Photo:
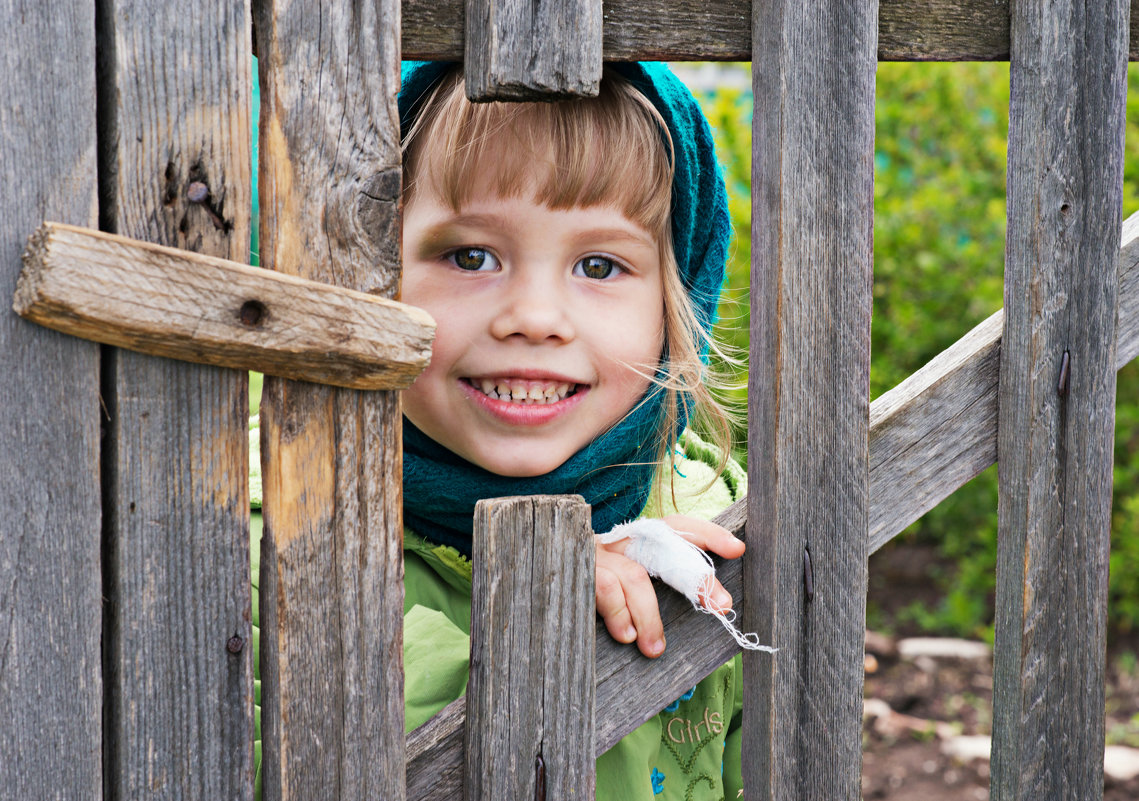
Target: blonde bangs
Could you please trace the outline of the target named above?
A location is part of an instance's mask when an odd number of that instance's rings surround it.
[[[623,79],[607,73],[598,98],[565,100],[548,103],[472,103],[467,100],[458,71],[438,86],[425,104],[404,143],[405,185],[409,197],[424,188],[458,211],[475,195],[493,194],[508,198],[528,196],[553,209],[612,205],[671,248],[670,222],[672,173],[671,140],[657,110]]]

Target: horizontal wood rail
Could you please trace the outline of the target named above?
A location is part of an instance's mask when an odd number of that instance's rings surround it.
[[[603,59],[616,61],[649,60],[698,61],[708,60],[751,61],[751,0],[606,0],[604,6]],[[1010,23],[1008,3],[997,0],[880,0],[878,55],[880,61],[997,61],[1009,59]],[[409,59],[458,61],[464,58],[464,0],[402,0],[402,57]],[[1139,60],[1139,0],[1131,0],[1130,60]]]
[[[30,237],[13,305],[22,317],[64,333],[156,356],[246,370],[298,380],[366,390],[401,389],[409,385],[427,365],[435,323],[425,311],[386,298],[204,255],[69,225],[48,222]]]
[[[929,363],[873,403],[870,410],[871,552],[878,549],[952,492],[995,462],[999,351],[1004,311],[998,311]],[[597,720],[596,747],[599,755],[740,650],[715,621],[694,611],[689,601],[675,593],[663,592],[660,598],[661,615],[670,644],[659,660],[645,659],[633,648],[616,643],[599,624],[596,637]],[[462,697],[408,736],[407,801],[454,798],[461,791],[462,741],[465,701]],[[1139,216],[1135,214],[1124,223],[1119,268],[1120,275],[1117,370],[1139,355]],[[717,576],[736,600],[737,612],[743,607],[740,562],[718,560]],[[744,536],[745,502],[739,501],[715,519],[738,536]]]

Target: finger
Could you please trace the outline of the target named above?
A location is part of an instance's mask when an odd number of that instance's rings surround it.
[[[727,529],[712,522],[681,515],[673,515],[662,519],[688,540],[702,549],[730,559],[738,558],[745,550],[745,543],[736,537]]]
[[[616,573],[602,566],[599,553],[599,561],[596,577],[596,607],[603,620],[610,635],[618,642],[629,643],[635,641],[637,633],[625,601],[624,590]]]
[[[656,592],[648,573],[639,565],[629,560],[625,560],[630,567],[622,575],[622,582],[625,592],[626,603],[630,613],[633,625],[637,632],[636,639],[638,649],[646,656],[652,658],[660,657],[666,647]]]
[[[732,596],[723,586],[718,580],[715,580],[709,592],[701,594],[700,599],[704,605],[712,609],[723,611],[731,609],[733,602]]]
[[[615,622],[623,624],[625,619],[620,616],[619,603],[616,599],[620,594],[639,649],[647,657],[654,658],[664,652],[665,644],[655,589],[648,574],[643,567],[623,556],[598,549],[599,564],[598,573],[599,584],[605,582],[606,599],[599,599],[599,609],[612,635],[605,612],[610,612]],[[620,586],[620,593],[616,592],[611,585],[609,575],[602,574],[610,574]],[[619,641],[628,642],[634,638],[625,639],[614,635]]]

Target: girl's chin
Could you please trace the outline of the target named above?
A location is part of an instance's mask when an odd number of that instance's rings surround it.
[[[467,455],[466,458],[489,472],[505,477],[520,478],[532,478],[542,476],[555,470],[567,461],[576,451],[570,451],[568,447],[562,448],[548,445],[542,446],[534,443],[529,446],[516,449],[501,449],[491,453],[485,452]]]
[[[497,460],[488,461],[480,460],[476,463],[487,471],[504,477],[521,478],[532,478],[542,476],[551,472],[564,463],[564,460],[560,462],[540,462],[520,464],[516,462],[508,463],[502,463]]]

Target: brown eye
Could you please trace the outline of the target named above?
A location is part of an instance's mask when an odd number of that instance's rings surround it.
[[[589,256],[579,261],[575,266],[575,272],[587,278],[601,280],[608,278],[615,274],[619,269],[611,259],[600,256]]]
[[[451,254],[450,259],[459,268],[466,271],[487,271],[497,268],[497,259],[488,251],[481,248],[460,248]]]

